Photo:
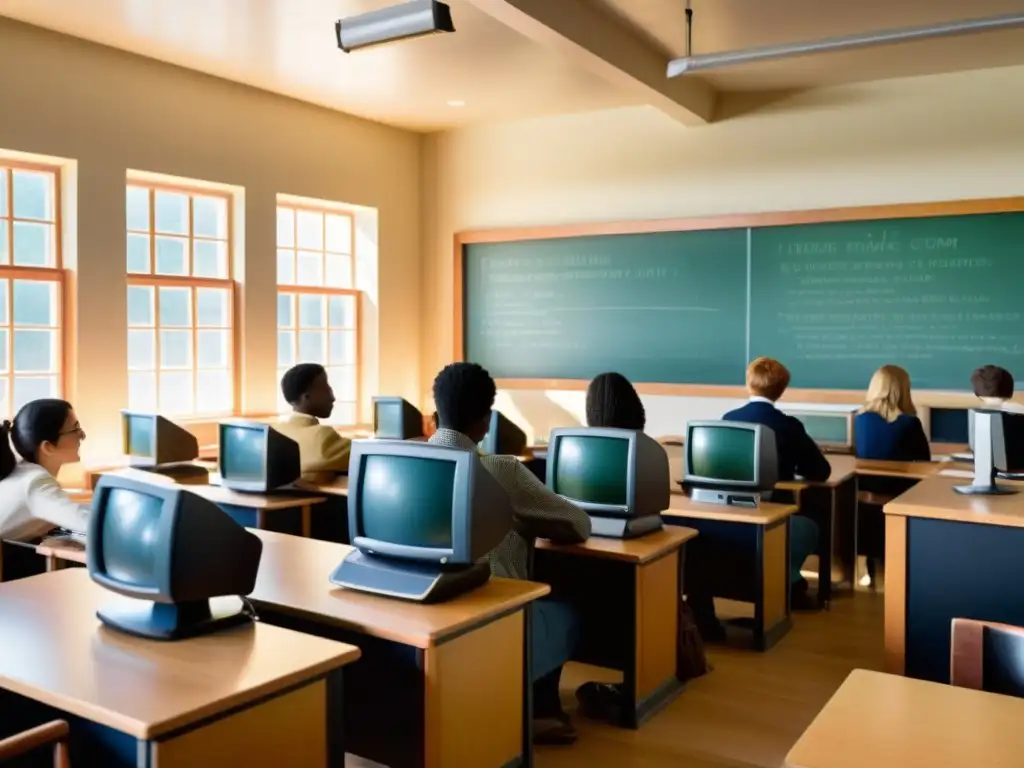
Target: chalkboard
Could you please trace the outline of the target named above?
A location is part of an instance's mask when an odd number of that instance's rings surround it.
[[[586,379],[611,368],[636,381],[742,384],[746,353],[747,239],[746,230],[707,230],[466,245],[464,260],[465,358],[481,364],[495,377]]]
[[[972,369],[992,362],[1024,377],[1024,213],[1005,212],[631,234],[560,237],[503,242],[466,242],[462,247],[463,356],[484,365],[498,379],[587,379],[604,370],[617,370],[639,383],[742,385],[746,362],[759,355],[777,357],[790,368],[794,388],[863,390],[875,368],[888,362],[906,367],[917,389],[966,390]]]

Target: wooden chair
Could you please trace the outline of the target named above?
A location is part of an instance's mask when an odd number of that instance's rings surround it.
[[[9,761],[41,747],[53,744],[53,768],[69,768],[70,764],[69,759],[67,741],[69,734],[69,726],[67,722],[62,720],[55,720],[0,741],[0,763]]]
[[[958,618],[952,620],[951,667],[951,681],[952,685],[1020,697],[1024,697],[1024,628],[1009,625]]]

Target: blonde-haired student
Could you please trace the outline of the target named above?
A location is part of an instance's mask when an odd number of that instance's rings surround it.
[[[910,377],[906,370],[896,365],[884,365],[875,372],[870,381],[864,406],[855,419],[854,430],[857,458],[900,461],[927,461],[931,458],[929,444],[912,399]]]

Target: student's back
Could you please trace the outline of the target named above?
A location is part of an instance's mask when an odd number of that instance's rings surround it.
[[[857,415],[854,422],[854,433],[857,458],[898,461],[930,461],[930,447],[921,422],[916,416],[901,414],[893,421],[888,421],[878,413],[864,412]]]
[[[747,422],[765,425],[774,432],[778,459],[779,481],[793,480],[796,475],[811,481],[822,481],[828,478],[832,468],[815,442],[809,437],[804,426],[798,419],[779,410],[773,403],[761,398],[755,398],[743,406],[725,414],[722,420]]]

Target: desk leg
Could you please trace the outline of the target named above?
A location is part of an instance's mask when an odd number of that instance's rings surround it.
[[[261,530],[266,528],[266,511],[259,507],[256,511],[256,528]]]
[[[301,507],[301,535],[306,538],[311,537],[311,506],[307,504]]]
[[[522,701],[522,738],[520,768],[533,768],[533,727],[533,700],[532,655],[533,611],[532,604],[528,604],[523,609],[523,646]]]
[[[758,569],[760,599],[755,602],[754,634],[754,645],[757,650],[766,651],[775,645],[791,628],[789,569],[790,553],[789,518],[785,518],[771,526],[760,527],[758,533],[759,564]]]
[[[885,515],[885,540],[886,562],[884,601],[884,623],[885,669],[887,673],[903,675],[905,670],[907,587],[907,518],[893,515]]]

